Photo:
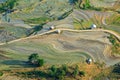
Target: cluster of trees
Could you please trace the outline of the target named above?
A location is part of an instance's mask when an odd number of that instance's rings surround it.
[[[66,65],[62,65],[61,67],[58,67],[54,65],[52,65],[48,70],[47,72],[49,73],[47,73],[43,72],[44,71],[37,71],[37,75],[36,72],[27,72],[32,75],[36,75],[41,76],[42,75],[43,77],[43,73],[44,73],[44,76],[45,78],[48,77],[55,79],[59,79],[60,80],[64,79],[65,76],[70,75],[74,77],[75,79],[77,75],[78,76],[85,76],[85,72],[83,71],[79,71],[79,68],[77,64],[76,66],[73,70],[73,67],[72,69]],[[32,53],[34,54],[31,54],[28,58],[29,63],[35,66],[40,67],[44,65],[44,60],[39,58],[39,55],[36,53]]]
[[[79,77],[85,76],[85,72],[83,71],[79,71],[79,66],[78,68],[77,64],[75,68],[71,67],[68,67],[68,66],[64,64],[65,65],[60,66],[60,67],[53,65],[51,67],[44,70],[39,71],[41,70],[36,70],[28,72],[23,72],[18,74],[22,74],[26,77],[33,78],[38,78],[39,79],[40,77],[40,80],[41,80],[41,78],[41,77],[45,79],[58,80],[63,80],[66,78],[64,77],[69,77],[77,79],[79,75]]]
[[[68,72],[68,67],[65,65],[61,65],[63,66],[58,68],[54,65],[50,67],[52,68],[49,69],[49,76],[55,79],[64,79],[64,77]]]
[[[40,67],[44,65],[44,60],[39,58],[39,55],[36,53],[32,53],[34,54],[31,54],[28,58],[29,63],[35,66]]]

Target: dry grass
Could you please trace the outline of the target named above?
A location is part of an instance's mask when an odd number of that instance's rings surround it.
[[[108,69],[107,68],[104,72],[104,69],[100,67],[97,67],[100,65],[92,63],[90,65],[85,63],[80,63],[78,64],[77,64],[79,68],[79,71],[84,71],[85,72],[85,76],[79,77],[81,76],[76,76],[76,78],[75,78],[72,76],[67,76],[66,75],[65,80],[72,80],[70,79],[74,80],[79,79],[85,80],[92,79],[102,73],[106,74],[107,76],[109,74],[110,70]],[[37,70],[40,71],[44,71],[49,70],[47,69],[51,66],[47,67],[43,66],[45,67],[36,68],[32,69],[34,68],[28,69],[21,69],[17,70],[5,71],[4,73],[4,77],[3,75],[2,80],[6,79],[9,80],[15,78],[17,80],[21,79],[24,80],[28,80],[26,79],[31,80],[37,80],[37,78],[29,78],[26,76],[27,77],[22,77],[22,75],[18,74],[17,73],[17,72],[21,73],[22,72],[27,72],[36,70],[37,72]],[[68,67],[70,67],[69,70],[70,72],[71,70],[70,69],[72,69],[76,66],[74,65],[70,66]],[[50,79],[49,79],[46,77],[47,80],[52,80]]]

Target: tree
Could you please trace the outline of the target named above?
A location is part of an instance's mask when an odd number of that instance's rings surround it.
[[[37,66],[39,67],[43,66],[44,62],[44,60],[42,59],[38,59],[37,62]]]
[[[56,66],[54,65],[52,65],[51,69],[50,67],[51,71],[56,72],[57,70]]]
[[[55,78],[57,70],[56,66],[54,65],[52,65],[49,72],[50,77],[54,77]]]
[[[36,64],[38,60],[39,56],[37,53],[34,53],[30,55],[28,59],[31,64]]]
[[[73,72],[73,76],[76,77],[79,73],[78,65],[77,64]]]
[[[66,74],[68,71],[68,66],[64,64],[63,66],[62,64],[62,70],[64,70]]]
[[[56,77],[57,79],[62,80],[63,80],[65,75],[66,75],[66,73],[62,68],[58,68],[57,70]]]
[[[64,67],[56,68],[56,66],[55,65],[51,66],[49,73],[50,77],[53,77],[54,79],[61,80],[64,79],[64,76],[66,75],[66,71],[67,71],[66,68],[63,68]],[[66,71],[65,70],[66,70]]]

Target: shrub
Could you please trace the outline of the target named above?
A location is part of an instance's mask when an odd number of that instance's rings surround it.
[[[84,71],[80,71],[79,74],[81,76],[85,76],[85,72]]]
[[[76,77],[79,73],[78,65],[77,64],[73,72],[73,76]]]
[[[49,76],[51,77],[55,77],[56,75],[57,69],[55,65],[52,65],[49,72]]]
[[[28,59],[30,63],[35,64],[36,64],[37,61],[39,57],[40,56],[36,53],[34,53],[30,55]]]
[[[42,59],[38,59],[37,62],[37,66],[39,67],[43,66],[44,62],[44,60]]]
[[[3,76],[3,72],[0,72],[0,76]]]
[[[62,65],[62,68],[67,74],[68,70],[68,66],[66,65]]]

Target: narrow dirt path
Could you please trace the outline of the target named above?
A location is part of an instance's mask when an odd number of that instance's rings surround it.
[[[10,41],[6,43],[0,43],[0,45],[3,45],[12,43],[23,40],[32,38],[43,35],[48,34],[54,32],[58,30],[62,31],[66,31],[79,32],[92,32],[101,31],[114,35],[118,40],[120,43],[120,35],[113,31],[109,30],[100,29],[88,30],[78,30],[66,29],[62,28],[60,29],[56,29],[45,32],[44,32],[40,34],[35,35],[24,38],[22,38]]]

